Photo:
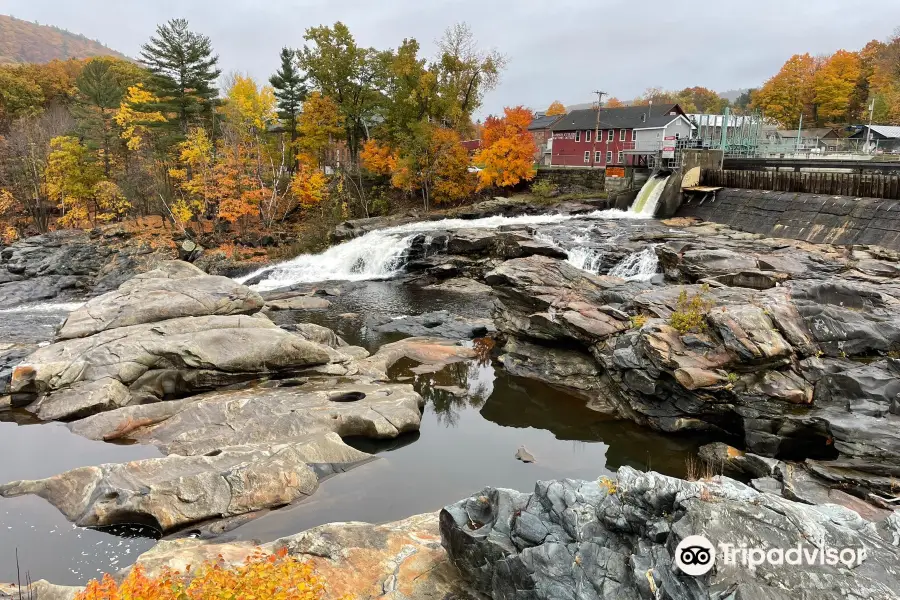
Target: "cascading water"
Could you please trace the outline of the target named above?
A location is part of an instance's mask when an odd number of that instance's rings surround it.
[[[605,210],[582,215],[528,215],[513,217],[495,216],[472,220],[454,219],[418,222],[369,232],[359,237],[330,248],[321,254],[313,255],[302,255],[273,267],[264,268],[238,279],[239,283],[256,282],[250,287],[262,291],[273,290],[296,284],[335,280],[357,281],[388,278],[397,275],[405,264],[407,254],[417,234],[430,231],[442,231],[468,228],[495,229],[505,225],[549,224],[560,223],[575,219],[638,219],[647,217],[620,210]]]
[[[638,252],[632,253],[626,257],[610,270],[609,275],[631,281],[649,281],[657,272],[659,264],[658,257],[655,250],[655,246],[650,246]]]
[[[582,246],[571,249],[567,253],[568,255],[567,262],[580,269],[594,273],[598,273],[603,259],[603,252],[599,249]]]
[[[652,218],[655,214],[659,200],[669,180],[670,176],[653,176],[643,186],[629,211],[637,215],[647,218]]]

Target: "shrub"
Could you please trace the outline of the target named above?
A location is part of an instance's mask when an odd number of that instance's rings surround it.
[[[677,300],[676,309],[670,317],[669,324],[682,334],[693,332],[704,332],[707,328],[706,316],[712,308],[714,303],[704,297],[702,293],[697,293],[689,298],[686,290],[683,289]]]
[[[531,192],[535,195],[542,198],[550,198],[556,193],[557,187],[548,180],[545,179],[536,181],[531,185]]]
[[[632,328],[637,329],[642,328],[646,323],[649,319],[648,315],[644,314],[639,314],[631,317],[630,319]]]
[[[140,566],[135,566],[126,578],[118,585],[110,575],[106,574],[101,581],[93,580],[76,596],[76,600],[203,600],[212,599],[235,600],[242,599],[319,600],[323,597],[325,589],[323,584],[315,575],[311,566],[287,555],[286,549],[274,555],[255,554],[249,557],[243,565],[232,567],[226,566],[221,556],[217,560],[204,563],[192,574],[190,566],[187,573],[164,569],[158,577],[148,577]]]

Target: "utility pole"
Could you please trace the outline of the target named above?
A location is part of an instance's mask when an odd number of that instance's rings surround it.
[[[595,128],[591,153],[591,168],[595,168],[597,138],[599,134],[600,126],[600,114],[602,103],[602,97],[607,93],[602,91],[594,91],[598,96],[598,104]]]

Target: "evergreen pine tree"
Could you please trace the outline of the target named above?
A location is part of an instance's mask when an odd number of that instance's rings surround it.
[[[112,60],[100,57],[93,59],[84,66],[76,81],[78,93],[78,102],[74,111],[81,133],[89,143],[103,149],[104,175],[108,178],[110,174],[111,141],[114,136],[113,116],[121,101],[125,92],[114,71]]]
[[[176,114],[177,118],[168,120],[168,126],[178,128],[180,135],[186,135],[191,124],[212,114],[218,92],[214,85],[221,72],[217,67],[218,56],[212,54],[210,39],[206,36],[190,31],[186,19],[174,19],[157,27],[157,35],[142,46],[141,61],[153,75],[149,87],[159,99],[158,105],[147,108],[167,114]]]
[[[295,142],[297,135],[297,123],[303,102],[306,98],[308,90],[306,84],[306,78],[298,68],[296,64],[296,54],[294,50],[284,47],[281,51],[281,65],[278,71],[270,78],[270,82],[274,89],[278,104],[279,117],[290,132],[291,141]]]

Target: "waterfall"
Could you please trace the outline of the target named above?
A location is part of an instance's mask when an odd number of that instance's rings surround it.
[[[603,257],[603,252],[598,249],[588,247],[580,246],[567,251],[568,257],[567,262],[580,269],[598,274]]]
[[[627,256],[609,271],[609,275],[631,281],[648,281],[656,274],[659,264],[658,257],[655,251],[655,246],[650,246],[638,252],[633,253]]]
[[[629,212],[648,218],[652,218],[655,214],[659,200],[669,179],[669,176],[653,176],[643,186],[638,195]]]
[[[256,281],[251,287],[260,291],[266,291],[290,286],[294,284],[336,280],[356,281],[388,278],[397,275],[405,265],[408,251],[416,235],[424,232],[453,230],[466,228],[493,229],[508,225],[549,224],[560,223],[575,219],[639,219],[647,217],[624,211],[608,210],[581,215],[546,214],[511,217],[495,216],[472,220],[452,219],[418,222],[369,232],[361,236],[332,247],[322,253],[302,255],[271,267],[266,267],[236,280],[240,283]]]

